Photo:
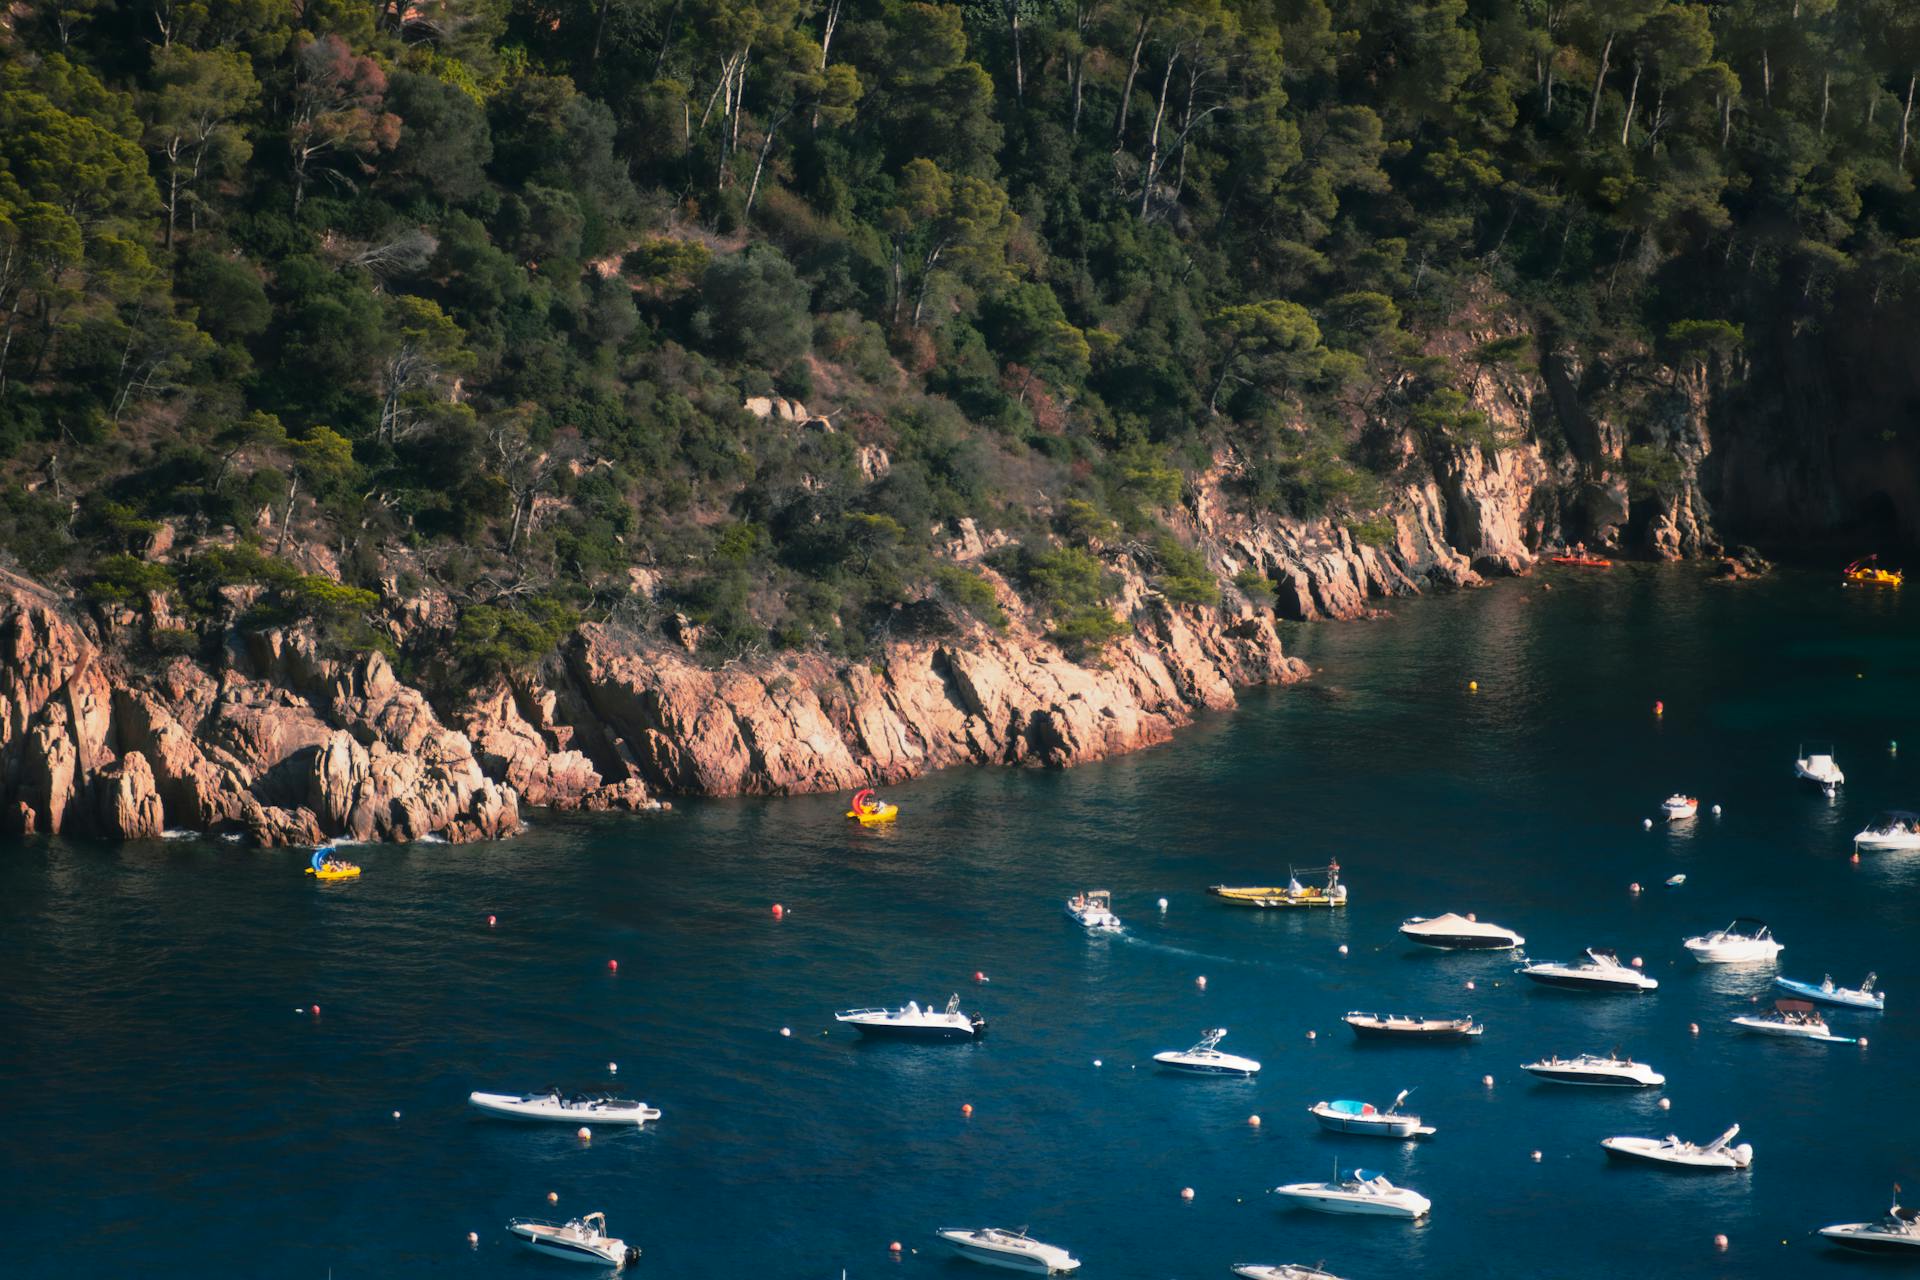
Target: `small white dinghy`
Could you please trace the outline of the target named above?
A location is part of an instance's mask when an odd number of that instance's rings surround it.
[[[1575,1086],[1644,1088],[1659,1087],[1665,1083],[1665,1077],[1647,1064],[1614,1055],[1581,1054],[1571,1059],[1563,1059],[1555,1055],[1522,1065],[1522,1069],[1544,1081]]]
[[[1691,819],[1697,815],[1699,802],[1697,798],[1675,793],[1666,799],[1661,806],[1663,813],[1668,821]]]
[[[1227,1028],[1215,1028],[1204,1031],[1199,1043],[1184,1051],[1163,1051],[1152,1055],[1155,1062],[1171,1070],[1204,1075],[1250,1077],[1258,1073],[1262,1065],[1257,1060],[1220,1051],[1216,1046],[1227,1034]]]
[[[1111,909],[1112,893],[1108,890],[1090,890],[1067,900],[1065,906],[1066,914],[1090,932],[1118,933],[1124,929],[1121,920]]]
[[[1480,921],[1472,914],[1446,913],[1432,918],[1415,916],[1404,921],[1398,930],[1402,935],[1423,945],[1442,950],[1499,950],[1516,948],[1524,944],[1525,938],[1513,931],[1493,923]]]
[[[1684,939],[1683,946],[1699,963],[1738,964],[1773,963],[1784,946],[1775,939],[1765,922],[1749,917],[1739,917],[1725,927],[1706,934]]]
[[[563,1094],[556,1087],[536,1093],[508,1094],[475,1091],[469,1094],[469,1105],[492,1116],[528,1121],[640,1125],[661,1118],[661,1111],[640,1101],[586,1093]]]
[[[1355,1169],[1338,1175],[1335,1181],[1287,1184],[1274,1188],[1274,1193],[1301,1207],[1325,1213],[1391,1217],[1412,1220],[1426,1215],[1431,1210],[1431,1201],[1413,1190],[1395,1186],[1381,1173],[1363,1169]]]
[[[1424,1125],[1420,1116],[1399,1111],[1411,1090],[1402,1090],[1388,1108],[1382,1111],[1368,1103],[1352,1100],[1321,1101],[1308,1109],[1323,1128],[1329,1131],[1394,1139],[1408,1139],[1430,1136],[1438,1131],[1434,1127]]]
[[[1562,989],[1615,992],[1646,992],[1658,989],[1658,981],[1621,962],[1611,948],[1588,948],[1585,962],[1538,962],[1521,967],[1518,972],[1538,983]]]
[[[1774,984],[1805,999],[1839,1006],[1884,1011],[1886,993],[1875,990],[1877,975],[1869,971],[1860,989],[1850,989],[1837,986],[1829,973],[1817,984],[1777,977]]]
[[[604,1213],[595,1212],[562,1224],[519,1218],[512,1219],[507,1225],[508,1232],[522,1241],[536,1252],[557,1259],[622,1270],[638,1260],[640,1253],[620,1239],[605,1234],[606,1222]]]
[[[1748,1033],[1831,1043],[1856,1043],[1853,1038],[1832,1035],[1828,1025],[1809,1001],[1783,999],[1775,1001],[1774,1013],[1759,1015],[1743,1015],[1730,1020]]]
[[[1831,1225],[1820,1229],[1818,1234],[1837,1246],[1857,1252],[1902,1255],[1912,1258],[1920,1256],[1920,1210],[1904,1208],[1895,1202],[1883,1219],[1875,1222],[1862,1222]],[[1896,1184],[1895,1195],[1900,1192]]]
[[[1232,1264],[1231,1269],[1236,1276],[1244,1277],[1248,1280],[1342,1280],[1337,1276],[1319,1267],[1295,1263],[1276,1265]]]
[[[1845,777],[1834,757],[1832,747],[1819,748],[1809,751],[1803,747],[1797,752],[1794,769],[1797,778],[1821,787],[1828,795],[1832,795],[1837,787],[1844,784]]]
[[[1681,1140],[1671,1135],[1663,1139],[1632,1137],[1612,1137],[1602,1140],[1601,1145],[1612,1156],[1658,1163],[1687,1169],[1732,1171],[1749,1169],[1753,1156],[1751,1144],[1729,1145],[1741,1130],[1737,1123],[1715,1140],[1703,1146]]]
[[[936,1234],[957,1256],[988,1265],[1040,1274],[1071,1274],[1082,1265],[1067,1250],[1035,1240],[1028,1236],[1025,1228],[1015,1231],[996,1228],[949,1228],[937,1230]]]

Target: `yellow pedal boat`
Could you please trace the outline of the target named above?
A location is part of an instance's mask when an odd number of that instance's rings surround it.
[[[357,865],[349,865],[344,867],[319,870],[310,867],[306,869],[306,874],[314,876],[319,880],[328,881],[355,878],[361,876],[361,868]]]
[[[897,806],[876,800],[872,789],[863,789],[852,798],[851,805],[845,816],[864,825],[879,825],[895,822],[899,812]]]
[[[1877,566],[1877,556],[1871,556],[1848,565],[1842,575],[1847,582],[1863,585],[1900,587],[1904,582],[1904,570],[1887,570]]]
[[[1325,868],[1325,886],[1311,887],[1302,884],[1296,873],[1291,872],[1287,886],[1249,887],[1211,886],[1208,892],[1232,904],[1261,908],[1285,908],[1344,907],[1348,901],[1347,888],[1339,879],[1339,866],[1336,861]]]

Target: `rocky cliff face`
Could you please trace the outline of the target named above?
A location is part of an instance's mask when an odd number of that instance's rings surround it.
[[[1251,596],[1225,585],[1221,607],[1174,606],[1150,588],[1148,566],[1122,547],[1103,553],[1122,583],[1116,606],[1133,630],[1090,663],[1069,661],[1005,582],[984,566],[1012,623],[1002,632],[974,623],[933,637],[895,641],[862,664],[802,653],[715,669],[666,639],[584,625],[538,673],[472,690],[456,707],[437,709],[377,652],[346,661],[322,657],[304,629],[225,633],[217,661],[136,660],[122,638],[137,618],[91,617],[35,583],[0,574],[0,818],[14,831],[150,838],[171,827],[236,834],[267,846],[329,839],[471,841],[513,834],[523,805],[594,809],[659,807],[655,795],[780,794],[895,782],[958,763],[1064,767],[1163,742],[1201,710],[1232,707],[1239,687],[1301,680],[1306,669],[1283,652],[1275,621],[1362,618],[1388,599],[1527,571],[1542,547],[1577,540],[1665,557],[1705,555],[1717,548],[1700,477],[1711,466],[1714,383],[1548,357],[1537,374],[1495,369],[1474,380],[1471,403],[1504,447],[1418,440],[1386,423],[1365,424],[1398,451],[1388,501],[1363,522],[1249,515],[1236,500],[1241,461],[1224,450],[1171,520],[1226,585],[1249,569],[1272,587]],[[388,626],[405,642],[431,645],[447,614],[388,586]],[[951,560],[978,563],[1006,536],[962,520],[944,546]],[[1447,341],[1462,349],[1501,334],[1464,329]]]

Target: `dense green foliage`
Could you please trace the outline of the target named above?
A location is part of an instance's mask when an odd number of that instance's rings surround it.
[[[1913,192],[1920,7],[1906,0],[821,0],[53,0],[15,7],[0,58],[0,543],[31,573],[75,573],[104,608],[172,594],[187,619],[213,583],[252,582],[260,613],[316,612],[346,641],[396,561],[464,607],[449,659],[464,669],[525,665],[581,617],[686,616],[717,655],[790,644],[859,652],[881,635],[1005,618],[987,581],[935,554],[966,516],[1025,539],[1004,565],[1069,647],[1094,649],[1117,629],[1104,555],[1127,554],[1169,601],[1214,604],[1219,581],[1166,524],[1192,470],[1229,455],[1246,506],[1339,517],[1365,542],[1391,534],[1373,509],[1401,459],[1368,449],[1369,429],[1391,423],[1431,454],[1505,444],[1471,400],[1483,377],[1563,351],[1647,351],[1677,376],[1737,368],[1742,352],[1911,325],[1920,287],[1920,209]],[[1434,334],[1500,308],[1522,331],[1440,360]],[[1640,445],[1626,459],[1636,492],[1672,484],[1672,459]],[[271,565],[306,543],[328,549],[343,584]],[[768,394],[803,399],[831,428],[742,410]],[[163,520],[180,535],[171,569],[139,560]],[[635,604],[632,567],[657,575],[661,600]]]

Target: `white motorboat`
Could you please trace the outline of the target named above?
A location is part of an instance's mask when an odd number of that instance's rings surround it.
[[[1068,916],[1091,932],[1120,932],[1123,928],[1121,921],[1111,908],[1111,892],[1107,890],[1092,890],[1077,895],[1066,902],[1065,909]]]
[[[1683,945],[1699,963],[1730,964],[1771,963],[1784,948],[1773,936],[1766,923],[1754,918],[1738,917],[1724,928],[1702,935],[1685,939]]]
[[[1153,1061],[1169,1069],[1196,1074],[1250,1077],[1260,1071],[1260,1061],[1219,1051],[1217,1045],[1227,1034],[1226,1027],[1206,1030],[1198,1043],[1185,1051],[1163,1051],[1153,1055]]]
[[[1661,807],[1667,821],[1683,820],[1695,817],[1698,811],[1699,799],[1675,793],[1663,802]]]
[[[555,1087],[535,1093],[507,1094],[476,1091],[469,1094],[470,1106],[490,1115],[520,1120],[579,1124],[583,1123],[640,1125],[661,1118],[661,1111],[642,1102],[599,1094],[575,1093],[565,1094]]]
[[[865,1037],[938,1041],[971,1040],[986,1031],[985,1017],[961,1011],[958,993],[952,995],[944,1010],[936,1011],[931,1005],[923,1007],[914,1001],[899,1009],[871,1008],[840,1011],[834,1015],[836,1022],[852,1026]]]
[[[1775,977],[1775,985],[1790,991],[1805,999],[1840,1006],[1885,1011],[1885,993],[1874,989],[1877,975],[1869,972],[1859,989],[1850,989],[1836,986],[1830,974],[1817,984],[1780,977]]]
[[[1516,948],[1524,944],[1525,938],[1511,930],[1495,924],[1480,921],[1472,914],[1464,916],[1453,913],[1446,913],[1438,917],[1410,917],[1400,926],[1399,932],[1412,940],[1433,948],[1451,950],[1495,950]]]
[[[949,1228],[937,1230],[936,1234],[956,1255],[983,1264],[1041,1274],[1071,1274],[1082,1265],[1067,1250],[1031,1239],[1024,1229],[1013,1231],[995,1228]]]
[[[1774,1012],[1760,1015],[1745,1015],[1733,1018],[1731,1022],[1749,1033],[1833,1043],[1856,1043],[1852,1038],[1833,1035],[1828,1025],[1809,1001],[1782,999],[1776,1001]]]
[[[625,1241],[605,1235],[606,1221],[604,1213],[597,1212],[560,1224],[528,1219],[514,1218],[507,1225],[508,1232],[521,1240],[536,1252],[558,1259],[620,1269],[636,1262],[640,1255],[639,1250],[628,1246]]]
[[[1581,1054],[1569,1060],[1555,1055],[1522,1065],[1522,1069],[1542,1080],[1562,1084],[1584,1086],[1641,1088],[1658,1087],[1665,1083],[1665,1077],[1647,1064],[1611,1055]]]
[[[1232,1264],[1231,1269],[1236,1276],[1244,1277],[1248,1280],[1342,1280],[1337,1276],[1319,1267],[1295,1263],[1276,1265]]]
[[[1521,967],[1518,972],[1541,984],[1566,989],[1621,992],[1645,992],[1657,989],[1658,981],[1621,962],[1612,948],[1591,948],[1586,951],[1587,961],[1574,963],[1538,962]]]
[[[1920,814],[1904,811],[1889,811],[1878,816],[1853,838],[1854,848],[1872,851],[1903,851],[1920,850]]]
[[[1819,786],[1830,795],[1845,782],[1844,773],[1837,764],[1831,748],[1808,750],[1803,747],[1797,752],[1794,769],[1796,777]]]
[[[1681,1140],[1671,1135],[1663,1139],[1631,1137],[1612,1137],[1602,1140],[1601,1145],[1613,1156],[1659,1163],[1683,1168],[1705,1170],[1743,1170],[1750,1167],[1754,1151],[1749,1144],[1729,1145],[1741,1127],[1736,1124],[1718,1138],[1703,1146]]]
[[[1896,1202],[1890,1208],[1887,1215],[1879,1221],[1838,1224],[1822,1228],[1817,1233],[1837,1246],[1859,1252],[1904,1255],[1908,1257],[1920,1257],[1920,1210],[1904,1208]]]
[[[1395,1139],[1409,1139],[1433,1135],[1437,1130],[1433,1127],[1424,1125],[1420,1116],[1401,1112],[1400,1108],[1411,1091],[1403,1089],[1388,1108],[1382,1111],[1368,1103],[1352,1100],[1321,1101],[1310,1107],[1309,1111],[1324,1129],[1335,1132]]]
[[[1355,1169],[1338,1175],[1335,1181],[1287,1184],[1274,1188],[1274,1193],[1302,1207],[1326,1213],[1393,1217],[1412,1220],[1422,1217],[1430,1211],[1432,1201],[1411,1189],[1396,1187],[1381,1173],[1363,1169]]]
[[[1678,887],[1685,884],[1687,877],[1683,872],[1670,877],[1665,882],[1668,887]]]

